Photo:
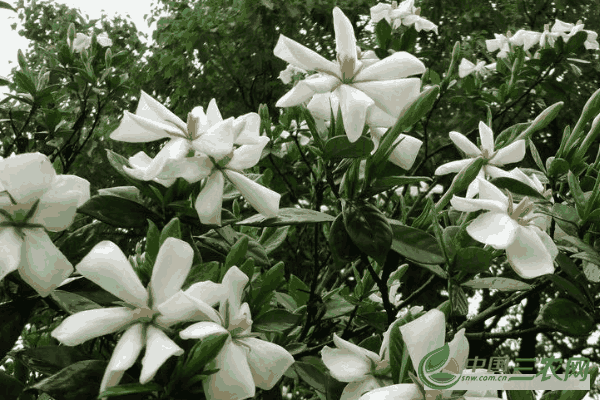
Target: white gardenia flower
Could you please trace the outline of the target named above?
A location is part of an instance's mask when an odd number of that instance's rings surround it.
[[[464,167],[468,165],[476,158],[481,157],[487,161],[477,176],[483,178],[487,175],[493,178],[509,176],[507,172],[497,167],[505,166],[504,165],[521,161],[525,157],[526,146],[524,140],[518,140],[499,150],[494,151],[494,137],[491,129],[484,122],[480,121],[479,126],[479,130],[481,142],[481,149],[476,146],[468,139],[463,135],[457,132],[450,132],[449,136],[453,143],[461,150],[465,153],[468,158],[463,160],[453,161],[442,165],[435,170],[435,175],[444,175],[450,173],[458,173]],[[474,197],[478,192],[478,180],[474,180],[469,186],[467,192],[467,198]]]
[[[470,61],[464,58],[463,58],[459,66],[459,77],[463,78],[471,74],[471,73],[475,73],[480,76],[483,77],[487,76],[490,72],[496,69],[496,63],[486,65],[485,61],[478,61],[477,64],[474,64]]]
[[[494,52],[500,50],[500,52],[496,55],[501,58],[505,58],[510,50],[509,41],[506,35],[498,34],[494,34],[495,39],[486,40],[486,47],[489,52]]]
[[[48,157],[37,152],[17,155],[0,160],[0,281],[11,272],[18,270],[22,279],[45,298],[73,272],[73,266],[54,244],[45,230],[57,232],[67,229],[73,222],[77,208],[90,199],[90,182],[74,175],[57,175]]]
[[[373,23],[376,24],[382,19],[384,19],[395,29],[402,25],[409,26],[414,25],[417,31],[425,30],[428,31],[433,31],[438,35],[437,25],[426,19],[420,16],[420,8],[414,7],[414,0],[406,0],[398,4],[395,0],[391,4],[379,3],[375,6],[371,7],[370,12]]]
[[[313,51],[286,37],[281,35],[273,53],[290,64],[308,71],[318,72],[301,81],[277,102],[277,107],[292,107],[310,100],[317,94],[332,93],[338,98],[345,130],[349,140],[354,143],[361,136],[365,122],[383,116],[385,120],[396,120],[402,111],[416,99],[420,92],[420,78],[407,78],[426,71],[424,64],[411,54],[404,52],[398,52],[382,60],[366,66],[359,58],[352,24],[339,8],[335,7],[333,11],[336,42],[337,62],[329,61]],[[330,113],[330,105],[327,103],[323,113]],[[372,113],[378,113],[379,117],[374,117]]]
[[[542,48],[548,43],[550,47],[554,47],[556,40],[560,35],[561,37],[561,32],[555,31],[551,31],[550,28],[550,24],[545,24],[544,26],[544,30],[541,35],[540,38],[539,44]]]
[[[580,31],[583,31],[587,33],[587,38],[584,43],[584,47],[589,50],[591,49],[596,50],[600,49],[600,46],[597,40],[598,35],[596,32],[587,30],[584,29],[584,25],[580,20],[576,24],[568,23],[556,19],[555,23],[551,31],[556,32],[562,35],[565,41],[567,41],[573,36]]]
[[[91,45],[92,41],[90,37],[82,33],[77,33],[75,39],[74,37],[73,46],[73,50],[76,52],[81,52],[85,49],[88,49]]]
[[[539,43],[542,33],[538,32],[531,31],[525,30],[518,30],[509,40],[513,45],[523,46],[524,51],[528,51],[530,48]]]
[[[307,71],[292,65],[288,65],[285,70],[281,71],[278,77],[284,84],[290,84],[292,80],[293,76],[297,75],[298,74],[306,74]]]
[[[109,38],[107,33],[105,32],[103,32],[96,37],[98,44],[99,44],[103,47],[108,47],[112,46],[113,43],[111,39]]]
[[[134,168],[124,168],[127,173],[141,180],[155,180],[162,184],[169,186],[180,176],[190,183],[195,183],[207,177],[206,184],[194,203],[202,224],[220,224],[224,181],[225,176],[232,182],[250,204],[264,216],[273,217],[277,214],[281,195],[243,176],[240,172],[257,164],[264,148],[270,139],[265,136],[260,136],[260,116],[255,113],[249,113],[240,117],[223,120],[214,99],[209,104],[206,115],[202,107],[196,107],[188,116],[187,124],[143,91],[135,115],[126,111],[119,127],[111,135],[111,139],[129,142],[146,142],[166,138],[171,138],[153,160],[141,151],[128,160]]]
[[[526,197],[517,205],[495,186],[484,179],[478,177],[479,185],[479,199],[471,199],[454,196],[451,200],[452,206],[459,211],[470,212],[481,210],[489,211],[480,215],[467,226],[467,231],[471,237],[496,249],[505,249],[508,260],[514,271],[522,278],[529,279],[554,272],[553,262],[559,251],[550,236],[534,224],[533,203]]]
[[[144,347],[146,347],[145,355],[142,360],[140,383],[144,384],[150,381],[164,362],[173,355],[181,356],[184,351],[166,335],[163,329],[180,322],[189,321],[208,320],[216,317],[216,312],[211,306],[222,298],[219,285],[212,283],[193,286],[187,291],[199,300],[193,301],[180,290],[191,268],[193,257],[193,250],[189,244],[181,240],[170,237],[165,240],[158,253],[148,289],[144,287],[125,256],[118,246],[109,241],[102,241],[91,250],[76,267],[77,271],[90,280],[127,303],[131,307],[117,307],[87,310],[67,317],[50,335],[68,346],[76,346],[88,340],[127,328],[117,343],[104,375],[100,388],[100,394],[110,387],[118,385],[125,371],[133,365]]]
[[[413,367],[417,371],[421,360],[430,352],[443,346],[445,342],[445,317],[443,312],[433,309],[413,321],[399,327],[411,359]],[[392,399],[413,400],[423,399],[415,383],[391,385],[373,390],[363,395],[359,400],[388,400]],[[456,333],[452,341],[448,343],[449,349],[449,357],[444,369],[455,374],[460,374],[466,365],[469,349],[469,343],[465,336],[465,328]]]
[[[243,290],[250,279],[238,268],[233,266],[226,273],[221,284],[222,290],[225,295],[220,298],[219,314],[212,318],[212,322],[200,322],[192,325],[180,332],[180,338],[185,339],[202,339],[217,334],[228,334],[227,342],[215,359],[206,366],[207,369],[220,369],[217,373],[210,375],[203,380],[204,393],[208,400],[234,400],[255,397],[255,387],[270,391],[281,378],[285,372],[294,362],[294,358],[289,352],[279,345],[256,338],[251,333],[251,327],[252,323],[249,304],[242,302]],[[189,299],[196,300],[195,293],[185,293]]]

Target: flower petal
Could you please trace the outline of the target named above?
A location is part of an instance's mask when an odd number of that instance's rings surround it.
[[[454,195],[451,199],[451,204],[456,210],[466,212],[473,212],[481,210],[486,210],[493,211],[499,213],[506,213],[506,207],[500,202],[495,200],[485,199],[475,199],[465,198],[459,197]]]
[[[287,370],[295,361],[292,355],[284,348],[276,344],[255,338],[249,337],[238,341],[248,346],[250,350],[247,356],[248,364],[252,373],[253,380],[256,386],[265,390],[271,390]]]
[[[397,384],[373,390],[362,396],[359,400],[418,400],[422,398],[422,396],[416,384]]]
[[[49,296],[50,292],[60,285],[73,271],[73,266],[64,255],[56,246],[44,230],[40,228],[34,229],[26,229],[22,257],[20,266],[18,270],[21,277],[24,281],[32,287],[43,297]]]
[[[459,132],[451,131],[449,134],[451,141],[470,158],[474,158],[480,156],[482,153],[480,149],[474,144],[465,136]]]
[[[341,81],[336,77],[331,75],[323,74],[314,74],[301,81],[300,83],[307,86],[315,94],[326,93],[330,92],[340,85]]]
[[[376,362],[380,361],[379,355],[375,353],[352,343],[341,338],[335,333],[333,335],[333,341],[338,349],[344,349],[350,351],[354,353],[368,358]]]
[[[160,248],[153,268],[150,283],[150,288],[154,304],[160,304],[167,300],[178,292],[183,284],[191,268],[194,254],[191,246],[186,242],[169,236],[164,242]]]
[[[230,154],[233,150],[234,139],[233,124],[234,118],[229,118],[211,127],[208,131],[192,142],[192,146],[198,151],[214,158],[218,161]]]
[[[464,58],[463,58],[459,66],[459,77],[462,78],[466,77],[474,71],[476,66],[470,61]]]
[[[395,148],[389,158],[389,161],[408,171],[413,165],[419,152],[421,146],[423,142],[418,139],[408,135],[400,134],[398,138],[394,143],[400,142]]]
[[[142,90],[141,93],[140,100],[135,114],[141,117],[156,121],[165,122],[170,123],[178,127],[185,132],[187,127],[187,124],[159,102]]]
[[[247,145],[257,144],[257,140],[260,140],[260,122],[261,124],[260,116],[256,113],[252,112],[236,118],[233,123],[234,139],[234,143],[240,145],[249,144]]]
[[[220,369],[217,373],[211,375],[203,380],[203,389],[208,400],[229,400],[246,399],[255,395],[255,386],[250,368],[247,361],[245,351],[241,347],[236,345],[228,337],[227,342],[221,351],[213,361],[207,365],[206,369]]]
[[[188,295],[204,302],[212,306],[218,304],[222,301],[224,301],[224,297],[226,294],[221,284],[216,283],[211,281],[203,281],[192,284],[185,292]]]
[[[373,24],[377,24],[380,20],[385,19],[391,24],[391,19],[390,14],[392,10],[392,5],[383,3],[378,3],[378,4],[370,8],[370,13]]]
[[[521,161],[525,157],[526,149],[525,140],[518,140],[499,150],[489,162],[494,165],[499,166],[503,166],[503,165]]]
[[[95,246],[81,261],[75,269],[85,277],[126,302],[137,307],[147,307],[148,294],[134,270],[124,254],[118,246],[112,242],[108,241],[102,241]]]
[[[303,80],[298,82],[295,86],[277,101],[276,107],[291,107],[299,105],[311,99],[315,95],[315,91],[311,87],[306,84],[305,80]]]
[[[233,157],[226,167],[229,169],[240,171],[255,166],[259,161],[264,148],[270,139],[264,135],[256,139],[256,144],[248,145],[243,145],[233,151]]]
[[[96,309],[79,312],[70,316],[63,320],[61,324],[51,332],[51,336],[58,340],[63,344],[69,346],[76,346],[90,339],[102,336],[119,330],[131,322],[135,319],[134,311],[126,307],[112,307],[108,308]]]
[[[143,324],[134,324],[124,332],[114,349],[110,360],[103,377],[100,387],[100,393],[111,387],[118,385],[125,371],[133,366],[144,345],[142,341],[143,333]]]
[[[353,80],[354,82],[394,80],[408,77],[410,76],[424,73],[426,69],[425,65],[417,58],[411,54],[403,51],[399,51],[361,70]]]
[[[155,120],[147,118],[125,111],[120,124],[115,131],[110,134],[110,139],[121,141],[135,143],[149,142],[165,138],[178,137],[185,137],[186,129],[161,120]]]
[[[215,98],[211,99],[207,108],[206,116],[207,118],[208,126],[212,126],[217,124],[223,121],[222,115],[221,114],[216,103],[216,102]]]
[[[479,193],[480,185],[481,184],[479,184],[481,180],[485,180],[485,169],[486,165],[484,165],[482,169],[478,172],[476,179],[473,180],[469,185],[467,189],[466,198],[472,198]]]
[[[140,375],[140,383],[144,384],[152,380],[158,370],[167,359],[173,355],[180,356],[185,352],[162,331],[148,324],[146,334],[146,349],[145,354],[142,360],[142,369]]]
[[[447,163],[440,166],[435,170],[434,175],[445,175],[451,173],[457,173],[459,172],[473,161],[473,157],[468,159],[458,160]]]
[[[347,85],[342,85],[336,89],[334,93],[339,98],[344,127],[348,138],[351,143],[355,142],[362,134],[365,123],[368,108],[375,104],[373,100],[367,95],[354,87]]]
[[[410,105],[417,98],[420,93],[421,82],[419,78],[407,78],[402,79],[379,81],[357,82],[350,85],[362,92],[375,102],[376,106],[397,119],[402,111]]]
[[[220,325],[214,322],[203,321],[193,324],[182,330],[179,334],[182,339],[200,339],[202,340],[210,336],[220,334],[230,334],[227,330]]]
[[[17,269],[20,263],[23,243],[23,241],[14,228],[10,227],[3,228],[0,228],[0,282],[7,275]]]
[[[432,309],[422,316],[413,321],[406,324],[400,327],[402,337],[407,346],[412,362],[413,366],[417,371],[421,359],[430,352],[444,345],[445,337],[445,320],[444,313],[436,309]]]
[[[347,349],[333,349],[325,345],[321,352],[321,355],[323,362],[327,367],[334,378],[341,382],[351,382],[363,379],[371,370],[371,363],[367,357],[361,354],[355,353]]]
[[[342,74],[342,77],[351,78],[353,77],[356,71],[360,69],[361,62],[358,60],[356,40],[352,24],[350,20],[346,17],[339,7],[335,7],[333,10],[334,32],[335,33],[336,51],[338,60]]]
[[[221,225],[221,220],[222,200],[223,196],[224,180],[223,173],[220,171],[216,171],[211,175],[209,176],[202,190],[197,197],[195,204],[195,208],[202,224],[212,224]]]
[[[514,271],[521,277],[525,279],[530,279],[547,274],[552,274],[554,271],[553,258],[548,249],[533,227],[526,227],[518,226],[519,229],[515,239],[506,249],[507,258]]]
[[[449,355],[449,360],[454,359],[456,362],[458,367],[458,371],[451,371],[457,374],[461,373],[466,365],[469,351],[469,344],[467,338],[464,336],[465,332],[465,327],[457,332],[454,336],[453,340],[448,343],[450,352]]]
[[[467,233],[476,240],[482,243],[490,245],[496,249],[507,249],[515,240],[519,224],[505,213],[489,212],[478,216],[475,220],[473,220],[467,228]]]
[[[228,179],[231,181],[244,197],[245,200],[262,215],[269,218],[276,216],[279,210],[279,204],[281,195],[276,192],[261,185],[241,174],[232,170],[226,169],[224,171]]]
[[[339,99],[332,93],[322,93],[318,94],[315,94],[310,101],[307,106],[308,109],[315,118],[319,118],[325,120],[329,120],[331,115],[331,110],[333,110],[334,116],[337,115],[337,111],[339,107]]]
[[[163,327],[168,327],[174,324],[187,321],[192,321],[213,320],[215,323],[220,321],[216,311],[209,305],[204,303],[199,300],[193,299],[186,295],[183,291],[179,291],[164,302],[155,307],[161,314],[156,319],[156,323]]]
[[[515,179],[515,177],[510,174],[510,173],[495,166],[490,164],[488,164],[483,166],[482,171],[484,171],[486,175],[491,177],[493,179],[504,177]]]
[[[54,232],[61,231],[68,228],[72,224],[78,207],[90,198],[89,181],[75,176],[65,175],[58,175],[53,183],[53,186],[40,197],[40,202],[36,211],[30,222],[41,224],[47,229]]]
[[[48,157],[38,152],[34,153],[27,153],[9,157],[0,161],[0,186],[3,186],[3,190],[7,190],[17,203],[22,204],[30,204],[41,197],[45,192],[51,188],[56,176],[56,173]],[[5,194],[1,197],[5,198]]]
[[[164,167],[158,176],[155,180],[167,182],[174,182],[176,178],[180,177],[184,179],[189,183],[194,183],[209,176],[214,165],[206,154],[197,153],[197,155],[177,160],[170,160]],[[167,186],[173,185],[172,184],[164,185]]]
[[[379,383],[375,377],[368,374],[364,379],[351,382],[346,385],[339,400],[354,400],[358,398],[362,395],[381,387]],[[389,381],[390,385],[393,382]]]
[[[479,131],[481,142],[481,146],[482,150],[487,150],[488,153],[491,154],[494,152],[494,139],[493,132],[490,127],[488,127],[483,121],[479,121]]]
[[[295,66],[308,71],[313,70],[329,73],[328,74],[340,77],[340,71],[338,65],[326,59],[310,49],[281,34],[274,50],[274,55]]]
[[[488,181],[481,178],[477,178],[480,184],[480,191],[479,189],[480,199],[494,200],[500,202],[504,205],[504,210],[508,210],[509,202],[508,197],[499,189],[494,185]]]
[[[236,266],[231,266],[224,276],[221,284],[227,295],[227,299],[229,303],[230,311],[229,309],[230,321],[225,321],[226,324],[231,323],[231,319],[236,318],[242,303],[242,298],[245,287],[249,281],[249,277]],[[221,315],[225,315],[224,302],[221,302],[220,311]]]

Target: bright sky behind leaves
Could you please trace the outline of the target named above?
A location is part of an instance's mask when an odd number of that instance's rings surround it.
[[[152,2],[149,0],[105,0],[101,1],[79,0],[58,0],[54,2],[65,4],[72,8],[79,8],[85,19],[86,15],[91,19],[99,19],[103,12],[111,17],[118,13],[124,17],[129,15],[139,31],[145,32],[150,38],[153,28],[149,28],[143,16],[150,13]],[[9,26],[20,21],[16,13],[10,10],[0,9],[0,75],[7,77],[10,73],[11,69],[17,64],[17,51],[21,49],[25,50],[28,45],[28,40],[20,36],[17,32],[20,28],[19,25],[15,31]],[[6,0],[9,4],[13,5],[15,1]]]

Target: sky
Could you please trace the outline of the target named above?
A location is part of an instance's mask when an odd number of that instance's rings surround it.
[[[138,30],[143,32],[151,36],[152,30],[143,18],[144,14],[150,14],[152,4],[152,0],[138,0],[134,1],[120,0],[105,0],[101,1],[79,0],[58,0],[54,2],[65,4],[73,8],[79,8],[83,16],[88,15],[89,19],[93,19],[100,18],[103,12],[110,17],[119,14],[123,16],[129,15],[135,24]],[[19,49],[25,50],[28,45],[28,40],[18,35],[19,26],[15,31],[11,29],[10,25],[19,22],[17,14],[10,10],[0,9],[0,50],[0,76],[8,76],[11,70],[17,63],[17,53]],[[4,0],[12,5],[16,2],[13,0]]]

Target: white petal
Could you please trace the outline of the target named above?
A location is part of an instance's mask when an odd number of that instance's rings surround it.
[[[194,254],[191,246],[186,242],[169,236],[164,242],[160,248],[154,265],[150,282],[150,287],[154,304],[160,304],[167,300],[180,290],[191,268]]]
[[[142,341],[142,336],[143,324],[135,324],[128,328],[124,333],[119,340],[113,351],[113,353],[104,374],[100,387],[100,393],[111,387],[118,385],[125,371],[133,366],[144,345]]]
[[[229,118],[211,127],[208,131],[192,142],[192,146],[198,151],[205,154],[213,157],[217,160],[220,160],[233,151],[234,136],[233,127],[234,118]]]
[[[255,395],[255,386],[250,368],[247,361],[245,352],[241,347],[236,345],[228,338],[224,347],[213,362],[209,363],[206,368],[209,369],[220,369],[217,373],[211,375],[203,380],[203,389],[208,400],[229,400],[246,399]]]
[[[442,346],[445,340],[445,320],[444,313],[436,309],[432,309],[422,316],[411,322],[400,327],[402,337],[407,346],[412,362],[413,366],[417,371],[421,359],[430,352]]]
[[[464,336],[465,332],[464,328],[457,332],[454,336],[453,340],[448,343],[450,352],[449,355],[449,359],[453,358],[457,362],[459,370],[454,373],[461,373],[466,365],[469,351],[469,344],[467,338]]]
[[[480,121],[479,126],[479,130],[481,142],[481,147],[483,150],[487,150],[489,154],[493,153],[494,149],[494,139],[493,132],[490,127],[489,127],[482,121]]]
[[[60,285],[73,271],[73,266],[54,244],[45,231],[39,227],[35,229],[26,229],[21,264],[18,270],[21,277],[24,281],[32,287],[43,297],[49,296],[50,292]]]
[[[174,355],[180,356],[185,352],[161,330],[149,325],[146,332],[146,349],[145,354],[142,360],[142,369],[140,375],[140,383],[144,384],[152,380],[159,368],[168,358]]]
[[[224,178],[221,171],[216,171],[211,175],[209,176],[204,187],[198,196],[195,202],[195,208],[202,224],[212,224],[221,225],[221,214],[224,182]]]
[[[526,150],[525,140],[518,140],[499,150],[495,155],[490,161],[489,163],[497,166],[501,166],[512,163],[520,161],[524,158]]]
[[[79,312],[66,318],[59,326],[52,331],[51,336],[55,338],[65,345],[70,346],[76,346],[90,339],[102,336],[119,330],[134,320],[134,311],[125,307],[113,307],[109,308],[96,309]]]
[[[342,83],[337,77],[331,75],[323,74],[316,74],[310,76],[303,80],[298,83],[305,85],[315,94],[327,93],[333,90]]]
[[[137,307],[147,307],[148,294],[126,257],[119,247],[111,241],[102,241],[95,246],[81,261],[75,269],[85,277],[126,302]]]
[[[364,379],[348,383],[345,387],[339,400],[354,400],[358,399],[362,395],[374,390],[382,387],[374,376],[367,375]]]
[[[73,176],[68,176],[59,175],[55,180],[52,187],[40,197],[40,202],[36,211],[31,220],[32,223],[42,224],[47,229],[55,232],[65,230],[70,226],[74,219],[78,206],[82,204],[81,200],[87,201],[90,197],[89,184],[87,180]],[[82,190],[71,190],[68,188],[74,184],[83,186]]]
[[[525,227],[519,226],[519,230],[513,243],[506,248],[507,258],[513,269],[519,276],[525,279],[529,279],[554,272],[553,259],[548,249],[532,227]]]
[[[397,118],[389,114],[377,106],[374,105],[368,108],[367,113],[366,123],[371,127],[392,127],[396,122]]]
[[[30,204],[41,197],[45,192],[51,188],[56,176],[56,173],[48,157],[38,152],[34,153],[27,153],[9,157],[0,161],[0,184],[4,189],[9,192],[16,202],[20,204]],[[1,197],[6,200],[6,195],[4,194]]]
[[[239,312],[242,302],[242,298],[245,287],[249,281],[249,277],[245,274],[236,266],[231,266],[224,276],[221,284],[227,295],[227,299],[229,302],[230,310],[230,318],[235,318]],[[220,311],[221,315],[225,315],[224,302],[221,303]],[[225,321],[226,324],[232,321]]]
[[[202,300],[187,294],[186,292],[183,292],[187,299],[193,303],[196,310],[193,315],[190,319],[197,320],[210,320],[216,323],[220,323],[221,319],[218,314],[216,310],[212,306],[212,305],[207,303]],[[225,293],[222,297],[225,298]]]
[[[243,145],[234,150],[232,160],[225,166],[229,169],[240,171],[255,166],[259,161],[264,148],[270,139],[266,136],[262,136],[257,139],[257,144],[247,145]]]
[[[23,241],[14,228],[10,227],[0,228],[0,282],[7,275],[17,269],[20,263]]]
[[[505,249],[511,245],[515,240],[519,224],[505,213],[489,212],[478,216],[475,220],[473,220],[467,228],[467,233],[477,241],[490,245],[497,249]]]
[[[299,82],[289,91],[282,97],[276,102],[276,107],[292,107],[303,103],[311,99],[315,95],[315,91],[307,85],[304,80]]]
[[[485,199],[475,199],[465,198],[459,197],[454,195],[450,200],[451,204],[456,210],[466,212],[474,212],[480,210],[488,210],[493,211],[499,213],[505,213],[507,208],[500,202],[495,200]]]
[[[215,310],[210,306],[197,300],[193,299],[186,295],[183,291],[179,291],[164,302],[155,307],[161,314],[156,319],[156,323],[163,327],[168,327],[174,324],[186,321],[193,321],[212,320],[218,323],[219,319]],[[202,307],[198,307],[198,303],[202,303]]]
[[[182,339],[200,339],[202,340],[210,336],[220,334],[229,334],[227,330],[220,325],[214,322],[204,321],[190,325],[179,333]]]
[[[402,79],[380,81],[358,82],[352,84],[351,86],[364,93],[375,102],[376,106],[397,119],[403,110],[407,108],[418,97],[420,93],[421,82],[419,78],[406,78]]]
[[[445,175],[451,173],[457,173],[459,172],[473,161],[473,158],[466,159],[454,161],[442,165],[437,168],[434,173],[436,175]]]
[[[222,287],[222,285],[211,281],[203,281],[192,284],[185,292],[188,295],[204,302],[212,306],[218,304],[224,300],[225,291]]]
[[[333,341],[337,348],[342,349],[348,350],[354,353],[368,358],[376,362],[380,361],[379,355],[373,352],[356,345],[341,338],[335,333],[333,335]]]
[[[409,170],[413,166],[423,141],[408,135],[400,134],[395,143],[400,142],[395,148],[389,158],[390,161],[404,169]]]
[[[156,121],[166,122],[179,127],[182,131],[186,132],[187,124],[178,117],[159,102],[143,91],[141,91],[140,100],[135,114],[141,117]]]
[[[515,179],[513,175],[512,175],[508,172],[497,167],[489,164],[486,164],[482,169],[482,171],[484,171],[486,175],[491,177],[493,179],[504,177]]]
[[[426,69],[425,65],[417,58],[411,54],[403,51],[399,51],[361,70],[352,81],[359,82],[376,80],[380,81],[387,80],[394,80],[424,73]]]
[[[245,200],[262,215],[269,218],[276,216],[279,210],[279,204],[281,195],[255,182],[243,175],[232,170],[226,169],[224,171],[228,179],[231,181],[244,197]]]
[[[465,136],[458,132],[452,131],[448,134],[453,143],[469,157],[473,158],[477,157],[481,155],[481,150],[474,144]]]
[[[331,115],[331,110],[333,110],[334,116],[337,115],[337,111],[339,107],[339,102],[338,98],[331,93],[323,93],[321,94],[315,94],[307,105],[307,109],[310,111],[314,118],[318,118],[324,120],[329,120]]]
[[[485,179],[485,166],[486,168],[485,164],[484,166],[478,173],[476,179],[473,180],[469,185],[467,189],[466,198],[471,198],[475,197],[475,195],[479,194],[480,185],[480,181]]]
[[[222,115],[221,114],[217,106],[216,101],[213,97],[209,103],[206,114],[208,125],[208,126],[212,126],[217,124],[223,121]]]
[[[416,384],[396,384],[371,391],[359,398],[362,400],[420,400],[422,397]]]
[[[334,28],[336,47],[336,51],[342,74],[349,78],[353,77],[356,71],[359,69],[360,61],[358,61],[357,52],[356,40],[351,22],[343,13],[339,7],[335,7],[333,11]]]
[[[477,178],[480,184],[480,189],[479,191],[480,195],[480,199],[493,200],[501,202],[504,206],[504,210],[507,210],[509,205],[508,197],[499,189],[494,185],[485,179]]]
[[[321,352],[323,362],[327,367],[334,378],[341,382],[351,382],[363,379],[371,370],[371,363],[366,356],[358,354],[346,349],[333,349],[325,345]]]
[[[253,378],[255,385],[260,388],[266,390],[271,390],[287,370],[294,362],[294,358],[286,349],[279,345],[255,338],[250,337],[238,340],[250,348],[247,359]]]
[[[114,140],[135,143],[149,142],[165,138],[176,137],[184,137],[186,130],[175,125],[161,120],[154,120],[130,113],[131,112],[125,111],[119,127],[111,133],[110,138]]]
[[[361,136],[365,123],[367,111],[369,107],[375,104],[373,100],[364,93],[357,89],[348,85],[342,85],[335,90],[334,94],[339,97],[343,123],[349,141],[353,143]]]
[[[260,122],[261,124],[260,116],[256,113],[249,113],[235,119],[233,124],[234,138],[234,143],[241,145],[250,144],[248,145],[256,144],[260,137]]]
[[[193,157],[187,157],[177,160],[170,160],[164,167],[156,180],[171,180],[174,182],[176,178],[180,177],[184,179],[189,183],[195,183],[207,177],[211,172],[214,165],[206,154],[198,153]]]
[[[553,260],[555,259],[559,252],[556,245],[552,239],[547,233],[536,226],[530,224],[529,228],[535,231],[538,236],[543,243],[547,250]]]
[[[474,64],[470,61],[464,58],[463,58],[459,66],[459,78],[463,78],[467,76],[472,73],[475,69],[475,64]]]
[[[339,65],[327,60],[315,52],[281,34],[274,50],[274,55],[295,66],[308,71],[313,70],[326,72],[331,75],[339,75]]]

